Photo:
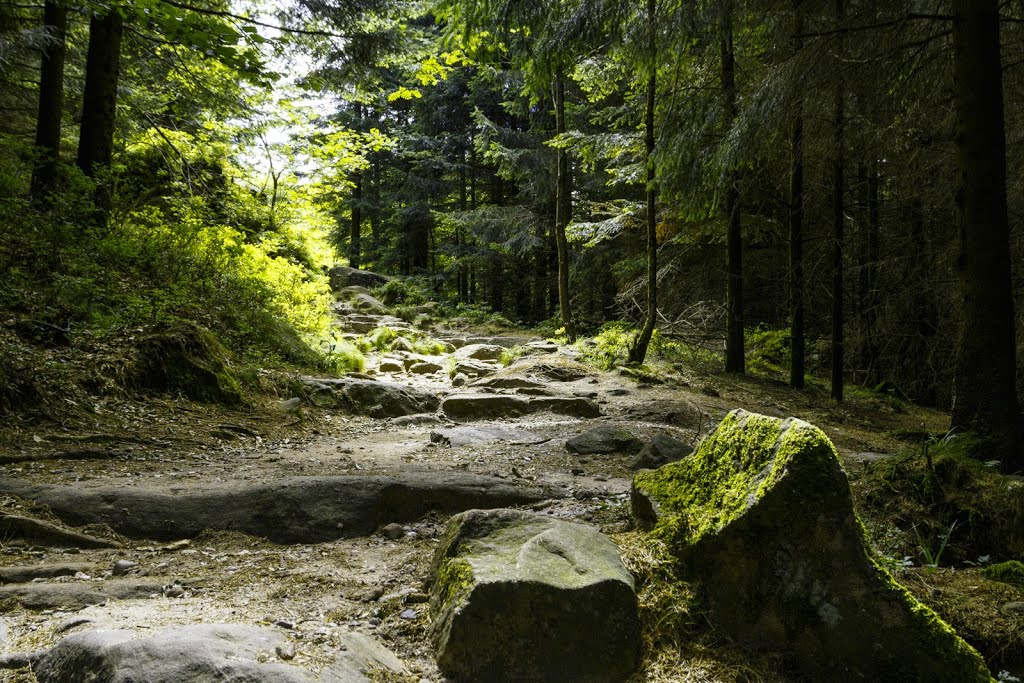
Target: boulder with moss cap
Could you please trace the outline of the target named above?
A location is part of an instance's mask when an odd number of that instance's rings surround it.
[[[830,440],[816,427],[797,419],[782,420],[735,410],[729,414],[692,456],[654,471],[642,471],[635,476],[632,495],[634,516],[653,526],[653,534],[666,542],[680,561],[684,576],[698,583],[712,623],[748,647],[785,652],[804,673],[817,680],[871,680],[948,682],[991,681],[991,676],[981,656],[928,608],[921,604],[877,565],[853,508],[848,482]]]
[[[589,527],[516,510],[471,510],[453,517],[434,557],[431,573],[431,635],[441,672],[459,682],[611,683],[625,680],[636,667],[640,646],[640,629],[632,577],[622,563],[616,546],[606,537]]]

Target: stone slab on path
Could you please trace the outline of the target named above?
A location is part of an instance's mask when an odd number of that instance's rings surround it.
[[[734,409],[701,444],[695,454],[655,470],[640,471],[633,480],[633,515],[654,525],[654,533],[674,551],[687,580],[695,582],[710,623],[721,632],[749,647],[785,653],[810,680],[927,681],[931,683],[989,683],[991,677],[981,656],[932,611],[912,597],[879,566],[854,510],[848,481],[828,436],[812,425],[797,419],[782,420]]]
[[[640,629],[633,578],[621,561],[617,547],[596,529],[532,513],[512,510],[472,510],[453,517],[436,551],[431,570],[431,635],[441,671],[454,680],[499,683],[530,681],[534,683],[611,683],[625,680],[635,668],[640,650]]]
[[[601,415],[600,407],[592,400],[575,397],[546,397],[528,398],[516,396],[492,394],[462,394],[449,397],[442,402],[441,408],[447,417],[457,420],[476,420],[519,417],[534,413],[548,411],[558,414],[581,418],[593,418]]]
[[[303,376],[297,379],[307,400],[319,407],[342,409],[354,414],[377,418],[397,417],[421,413],[433,413],[441,402],[435,394],[396,383],[350,378],[326,378]]]
[[[430,442],[441,443],[452,447],[499,442],[521,445],[544,443],[548,439],[532,432],[499,425],[488,426],[465,426],[434,429],[430,434]]]
[[[431,510],[450,514],[473,508],[493,508],[532,503],[567,495],[561,489],[515,484],[501,479],[461,472],[439,471],[405,473],[393,476],[379,475],[287,478],[265,483],[235,482],[205,486],[190,485],[167,488],[127,487],[91,487],[28,483],[12,480],[0,481],[0,493],[14,495],[46,505],[63,521],[72,525],[103,523],[124,536],[157,540],[173,540],[194,537],[205,529],[230,530],[266,538],[277,543],[306,543],[369,535],[386,523],[414,521]]]
[[[40,610],[51,609],[76,610],[92,605],[101,604],[114,599],[142,599],[161,592],[161,584],[154,581],[143,581],[136,579],[108,579],[103,581],[90,581],[86,580],[60,583],[41,582],[18,584],[8,584],[0,587],[0,602],[12,599],[28,609]]]
[[[154,633],[145,633],[124,629],[100,629],[85,631],[67,636],[37,661],[34,672],[39,683],[80,683],[84,681],[101,681],[105,683],[181,683],[187,681],[217,681],[231,683],[370,683],[370,671],[379,670],[393,676],[407,675],[404,665],[391,651],[367,636],[356,633],[344,634],[337,660],[318,676],[282,659],[282,654],[294,656],[294,647],[281,632],[269,628],[238,624],[199,624],[168,628]]]

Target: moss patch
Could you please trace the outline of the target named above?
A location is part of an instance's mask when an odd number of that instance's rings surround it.
[[[984,568],[981,573],[988,579],[1017,586],[1024,589],[1024,563],[1015,560],[1011,560]]]
[[[726,416],[717,429],[702,442],[694,456],[636,476],[635,486],[647,492],[658,502],[661,519],[655,534],[665,538],[682,539],[692,545],[708,534],[719,530],[740,515],[773,486],[794,454],[803,449],[811,448],[821,451],[821,456],[835,458],[835,451],[825,435],[814,427],[804,430],[784,429],[784,423],[774,418],[734,410]]]

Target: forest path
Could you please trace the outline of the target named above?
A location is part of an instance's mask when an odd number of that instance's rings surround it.
[[[861,458],[893,450],[894,441],[881,430],[919,427],[922,415],[885,414],[829,405],[813,406],[804,395],[761,381],[723,376],[696,379],[687,386],[644,385],[615,372],[598,371],[579,362],[571,348],[547,349],[500,368],[474,385],[452,386],[448,355],[436,359],[442,370],[426,374],[378,371],[383,363],[402,354],[376,354],[369,360],[373,378],[439,394],[443,400],[455,396],[576,397],[596,402],[603,415],[589,420],[546,412],[460,421],[465,426],[503,432],[504,438],[452,446],[437,440],[459,426],[442,408],[435,414],[383,420],[303,407],[302,415],[233,413],[176,402],[108,405],[120,427],[82,439],[50,432],[0,455],[0,512],[61,523],[49,510],[25,500],[44,500],[68,522],[92,504],[112,521],[144,518],[140,498],[158,501],[147,513],[179,522],[190,514],[216,530],[195,534],[196,526],[160,527],[167,532],[132,538],[111,534],[108,526],[86,526],[80,531],[120,542],[117,548],[61,548],[69,543],[5,541],[0,552],[0,606],[0,651],[20,654],[47,648],[66,634],[101,626],[151,631],[166,626],[221,622],[264,625],[279,630],[295,648],[292,663],[314,673],[327,670],[350,632],[370,635],[397,653],[411,682],[440,680],[428,645],[424,578],[447,515],[465,507],[516,503],[558,517],[596,525],[608,533],[626,529],[630,472],[627,454],[577,455],[567,452],[565,441],[599,424],[623,426],[645,442],[660,433],[692,444],[730,409],[737,406],[769,414],[802,416],[824,427],[845,452]],[[288,525],[319,528],[302,510],[315,509],[326,516],[357,503],[372,511],[354,527],[337,522],[337,539],[290,537]],[[407,482],[397,499],[419,501],[442,512],[362,500],[380,482]],[[248,505],[256,505],[264,525],[259,535],[279,539],[277,544],[238,532],[237,515]],[[316,498],[310,495],[340,481],[356,486]],[[499,335],[472,339],[473,343],[504,344],[511,341]],[[452,493],[460,482],[480,496]],[[34,680],[23,668],[17,680]],[[133,419],[147,428],[132,430]],[[935,424],[941,415],[924,414]]]

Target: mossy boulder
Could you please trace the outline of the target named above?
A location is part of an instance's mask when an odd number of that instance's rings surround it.
[[[127,374],[130,383],[136,387],[162,393],[180,394],[195,401],[235,406],[243,402],[241,389],[230,360],[230,353],[209,331],[191,323],[181,322],[172,325],[161,326],[137,339],[134,361],[130,363]]]
[[[665,541],[679,560],[683,576],[696,582],[715,627],[751,648],[785,652],[805,674],[816,680],[884,680],[944,682],[991,681],[983,659],[942,620],[903,589],[876,563],[853,508],[848,481],[829,439],[817,428],[798,419],[781,420],[736,410],[730,413],[692,456],[656,470],[637,473],[633,488],[633,510],[637,518],[653,525],[653,534]]]
[[[636,667],[640,649],[640,630],[632,576],[624,567],[615,544],[592,528],[516,510],[471,510],[453,517],[435,554],[431,571],[431,635],[441,672],[460,683],[496,683],[530,681],[536,683],[611,683],[625,680]]]

